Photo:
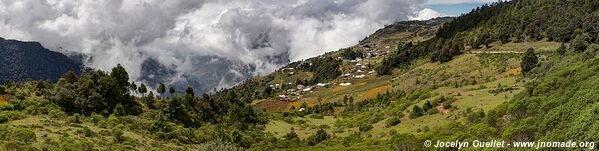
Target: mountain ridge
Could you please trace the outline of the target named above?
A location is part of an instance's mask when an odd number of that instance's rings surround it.
[[[57,81],[61,75],[68,71],[72,71],[79,73],[84,69],[84,65],[77,63],[61,53],[52,51],[43,47],[39,42],[24,42],[16,40],[9,40],[2,38],[0,38],[0,62],[0,81],[8,80],[22,82],[29,79],[36,80],[46,80]]]

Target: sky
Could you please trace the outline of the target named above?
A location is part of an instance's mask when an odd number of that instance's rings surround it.
[[[476,6],[490,1],[486,0],[291,0],[97,0],[90,1],[69,0],[0,0],[0,37],[25,41],[38,41],[45,47],[69,55],[81,55],[85,64],[90,67],[107,71],[118,64],[122,64],[128,71],[133,81],[147,82],[159,79],[167,84],[201,82],[206,89],[228,87],[248,77],[267,74],[284,65],[289,61],[297,61],[356,44],[365,37],[388,24],[398,21],[409,20],[424,20],[439,16],[456,15],[467,12]],[[163,74],[144,71],[148,61],[167,72]]]

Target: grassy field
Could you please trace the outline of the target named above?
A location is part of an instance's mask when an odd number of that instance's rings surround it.
[[[293,129],[297,133],[299,138],[304,139],[313,134],[319,129],[321,125],[327,125],[332,126],[338,118],[331,116],[324,116],[323,119],[308,118],[298,117],[293,118],[294,121],[304,123],[300,125],[296,124],[290,124],[284,121],[275,120],[271,120],[266,126],[265,130],[270,133],[277,137],[282,137]],[[334,133],[330,127],[329,129],[324,129],[329,133]],[[301,121],[306,121],[304,122]]]
[[[372,124],[373,128],[361,134],[362,137],[368,137],[388,139],[388,133],[392,130],[399,132],[417,134],[433,128],[442,126],[456,120],[463,120],[466,110],[482,110],[487,111],[510,99],[524,89],[522,82],[518,82],[521,72],[519,65],[519,54],[505,53],[487,53],[483,54],[467,54],[461,55],[449,62],[442,64],[425,61],[419,61],[412,67],[403,71],[398,71],[396,75],[379,77],[371,76],[365,79],[351,80],[352,86],[333,86],[315,90],[314,93],[306,94],[304,100],[310,100],[310,98],[321,98],[322,101],[335,102],[346,96],[352,96],[358,101],[374,97],[389,90],[404,90],[408,92],[419,89],[429,89],[429,97],[417,100],[414,105],[422,106],[427,101],[432,101],[442,96],[451,96],[455,99],[451,105],[455,107],[451,110],[443,109],[440,105],[436,107],[440,113],[422,116],[414,119],[408,118],[412,105],[402,111],[401,123],[390,127],[386,127],[385,121],[390,113],[395,112],[396,106],[392,105],[386,108],[373,109],[368,112],[358,113],[350,118],[327,116],[323,119],[301,118],[294,118],[294,121],[305,121],[305,124],[292,124],[278,120],[271,121],[267,126],[266,131],[280,137],[290,132],[292,127],[301,138],[305,138],[315,133],[319,126],[325,124],[331,127],[325,130],[336,136],[346,136],[355,132],[359,132],[357,127],[339,126],[339,122],[343,123],[362,122],[369,119],[373,114],[382,114],[387,117]],[[500,84],[502,88],[510,88],[514,90],[494,93]],[[290,104],[299,105],[302,101],[290,103],[285,106],[290,108]],[[308,101],[313,106],[316,101]]]
[[[115,143],[110,128],[103,128],[96,125],[99,125],[85,121],[81,121],[81,123],[74,123],[63,119],[65,118],[53,118],[46,115],[38,115],[36,116],[28,116],[27,118],[19,120],[11,121],[7,124],[17,127],[31,129],[36,135],[36,140],[37,140],[33,146],[40,148],[45,148],[44,144],[54,141],[69,141],[63,138],[68,137],[69,139],[84,140],[96,144],[94,150],[105,150],[114,147],[112,144],[121,144],[119,143]],[[140,150],[148,150],[152,148],[150,145],[155,146],[157,145],[172,148],[182,148],[178,145],[176,143],[170,142],[165,143],[164,141],[156,140],[148,134],[136,133],[132,130],[127,128],[124,132],[123,136],[125,136],[131,145]],[[85,132],[85,128],[89,129],[92,132]],[[86,133],[91,135],[85,137]]]

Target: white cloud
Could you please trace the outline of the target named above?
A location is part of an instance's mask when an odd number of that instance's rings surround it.
[[[226,59],[237,66],[248,65],[255,67],[251,72],[255,75],[268,73],[283,65],[283,61],[273,61],[275,56],[284,56],[293,61],[315,56],[325,52],[353,45],[366,36],[385,25],[396,21],[410,19],[409,16],[416,16],[416,4],[423,4],[425,0],[248,0],[111,0],[0,0],[0,37],[23,40],[39,41],[46,47],[66,53],[80,53],[88,56],[85,61],[86,65],[100,69],[107,70],[119,63],[123,64],[133,79],[141,80],[141,65],[146,59],[151,58],[174,71],[179,75],[193,73],[203,67],[194,64],[193,58],[205,56],[214,56]],[[170,82],[176,82],[181,77],[173,77]],[[234,70],[239,67],[229,67]],[[195,77],[200,80],[205,77]]]
[[[420,10],[417,15],[417,16],[410,17],[410,20],[428,20],[434,18],[443,16],[447,16],[447,15],[442,14],[431,9],[427,8]]]

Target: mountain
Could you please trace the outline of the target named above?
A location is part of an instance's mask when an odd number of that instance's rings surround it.
[[[7,40],[0,37],[0,63],[0,80],[2,81],[9,80],[21,82],[29,79],[34,80],[46,80],[57,81],[59,77],[68,71],[73,71],[77,73],[80,73],[84,66],[70,59],[66,56],[60,53],[49,50],[43,47],[40,43],[34,42],[24,42],[13,40]]]
[[[460,150],[456,147],[438,148],[427,143],[462,141],[470,143],[466,150],[517,150],[538,149],[534,147],[517,148],[515,142],[577,142],[578,146],[565,148],[557,146],[538,148],[545,150],[593,150],[599,135],[599,69],[599,47],[597,22],[599,18],[599,1],[593,0],[561,1],[543,0],[514,0],[485,5],[459,17],[438,18],[427,21],[405,21],[389,25],[362,40],[358,45],[292,63],[270,74],[249,79],[229,89],[223,89],[211,95],[196,95],[192,89],[164,96],[165,91],[157,91],[160,95],[143,93],[137,97],[129,97],[126,71],[118,65],[109,73],[99,71],[82,75],[79,79],[73,78],[63,83],[52,84],[38,81],[29,81],[22,85],[1,85],[0,89],[11,95],[31,99],[11,99],[0,106],[0,143],[8,149],[22,150],[44,148],[51,150],[156,150],[403,150]],[[488,148],[472,146],[476,142],[493,140],[510,144]],[[153,73],[169,73],[168,71],[152,70]]]

